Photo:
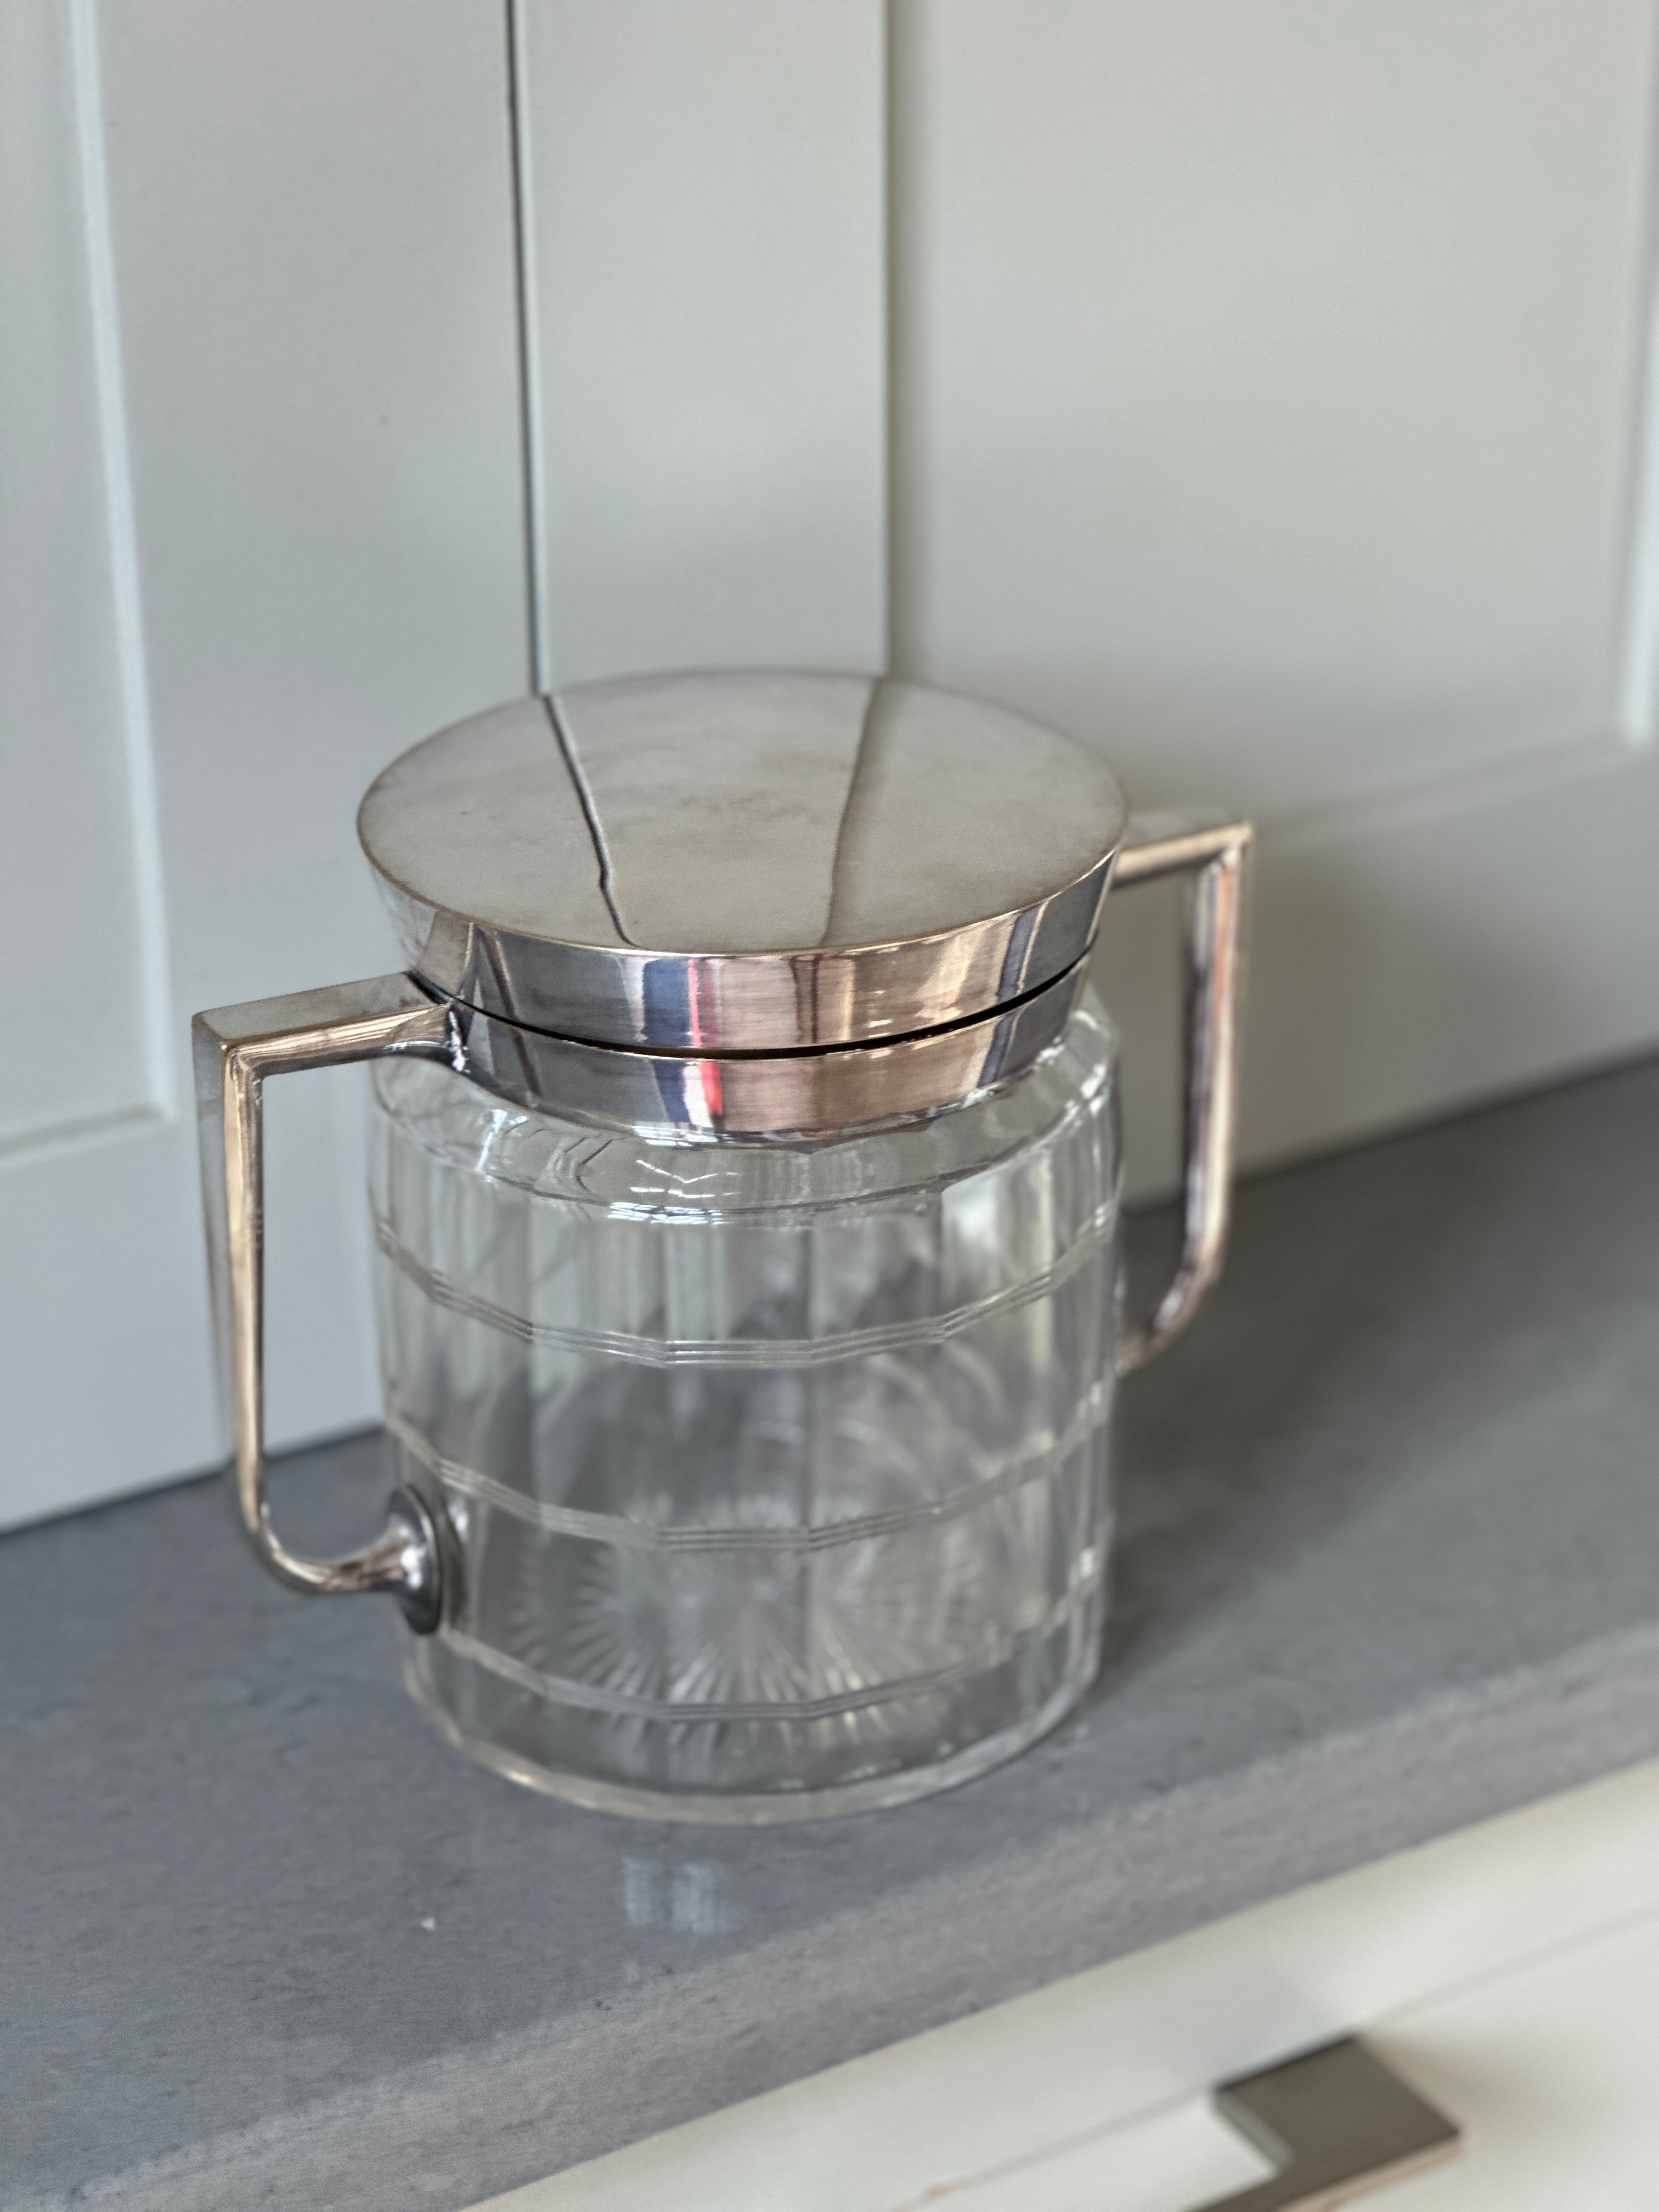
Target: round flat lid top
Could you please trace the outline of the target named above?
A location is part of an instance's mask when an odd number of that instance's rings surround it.
[[[1000,706],[890,679],[836,674],[739,672],[632,678],[514,702],[437,733],[392,763],[364,797],[357,826],[416,973],[437,989],[531,1028],[603,1044],[708,1054],[816,1049],[902,1036],[981,1014],[1026,994],[1071,967],[1090,945],[1125,816],[1115,780],[1093,751]]]

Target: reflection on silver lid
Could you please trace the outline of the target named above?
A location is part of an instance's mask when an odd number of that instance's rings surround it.
[[[358,826],[416,972],[434,988],[532,1029],[609,1045],[714,1054],[823,1048],[912,1034],[983,1012],[1033,990],[1072,966],[1091,942],[1125,817],[1116,783],[1095,753],[1025,718],[987,702],[881,678],[758,671],[635,678],[516,702],[441,732],[387,768],[364,798]]]

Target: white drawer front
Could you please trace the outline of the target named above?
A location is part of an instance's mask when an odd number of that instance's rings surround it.
[[[1654,2062],[1659,2049],[1659,1916],[1652,1913],[1618,1923],[1601,1935],[1412,2008],[1367,2038],[1372,2046],[1463,2125],[1465,2154],[1455,2164],[1401,2185],[1385,2200],[1391,2212],[1650,2212],[1659,2201],[1659,2099],[1655,2095]]]
[[[638,2212],[668,2203],[690,2212],[901,2212],[946,2200],[977,2212],[1182,2212],[1261,2179],[1266,2163],[1212,2114],[1212,2085],[1336,2036],[1361,2032],[1373,2049],[1464,2128],[1465,2148],[1455,2164],[1395,2186],[1385,2201],[1412,2212],[1650,2212],[1659,2197],[1659,2102],[1651,2096],[1651,2054],[1659,2045],[1659,1765],[1647,1766],[1291,1896],[498,2197],[477,2212]]]

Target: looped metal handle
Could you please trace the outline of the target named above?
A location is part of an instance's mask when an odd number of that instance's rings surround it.
[[[272,1525],[265,1486],[263,1406],[263,1080],[270,1075],[402,1054],[450,1059],[449,1014],[404,974],[198,1012],[192,1026],[210,1257],[218,1337],[234,1430],[237,1497],[243,1524],[257,1555],[274,1576],[291,1588],[313,1593],[392,1592],[416,1632],[429,1632],[440,1620],[441,1567],[437,1528],[425,1504],[407,1487],[394,1492],[383,1532],[362,1551],[336,1559],[313,1559],[288,1549]]]
[[[1121,1373],[1143,1367],[1185,1328],[1222,1271],[1230,1222],[1236,1127],[1245,879],[1253,831],[1249,823],[1200,823],[1188,817],[1133,818],[1111,877],[1114,890],[1179,874],[1193,878],[1187,919],[1184,1048],[1184,1213],[1182,1252],[1175,1274],[1150,1321],[1127,1334],[1119,1355]]]

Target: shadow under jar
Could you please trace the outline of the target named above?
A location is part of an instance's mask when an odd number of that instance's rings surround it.
[[[1115,785],[1095,754],[998,707],[881,679],[765,672],[632,679],[518,702],[441,733],[392,764],[364,799],[359,832],[400,928],[410,972],[197,1018],[206,1182],[244,1521],[264,1564],[297,1589],[393,1590],[415,1628],[410,1686],[452,1741],[514,1779],[613,1812],[753,1824],[891,1805],[982,1772],[1055,1724],[1097,1671],[1111,1521],[1107,1435],[1115,1380],[1182,1327],[1220,1266],[1231,1163],[1244,824],[1127,825]],[[384,1403],[400,1473],[382,1536],[349,1559],[302,1559],[276,1534],[264,1495],[260,1410],[260,1084],[271,1072],[372,1058],[372,1186]],[[1180,1270],[1150,1325],[1120,1334],[1115,1039],[1083,977],[1108,884],[1179,872],[1189,879],[1187,1237]]]

